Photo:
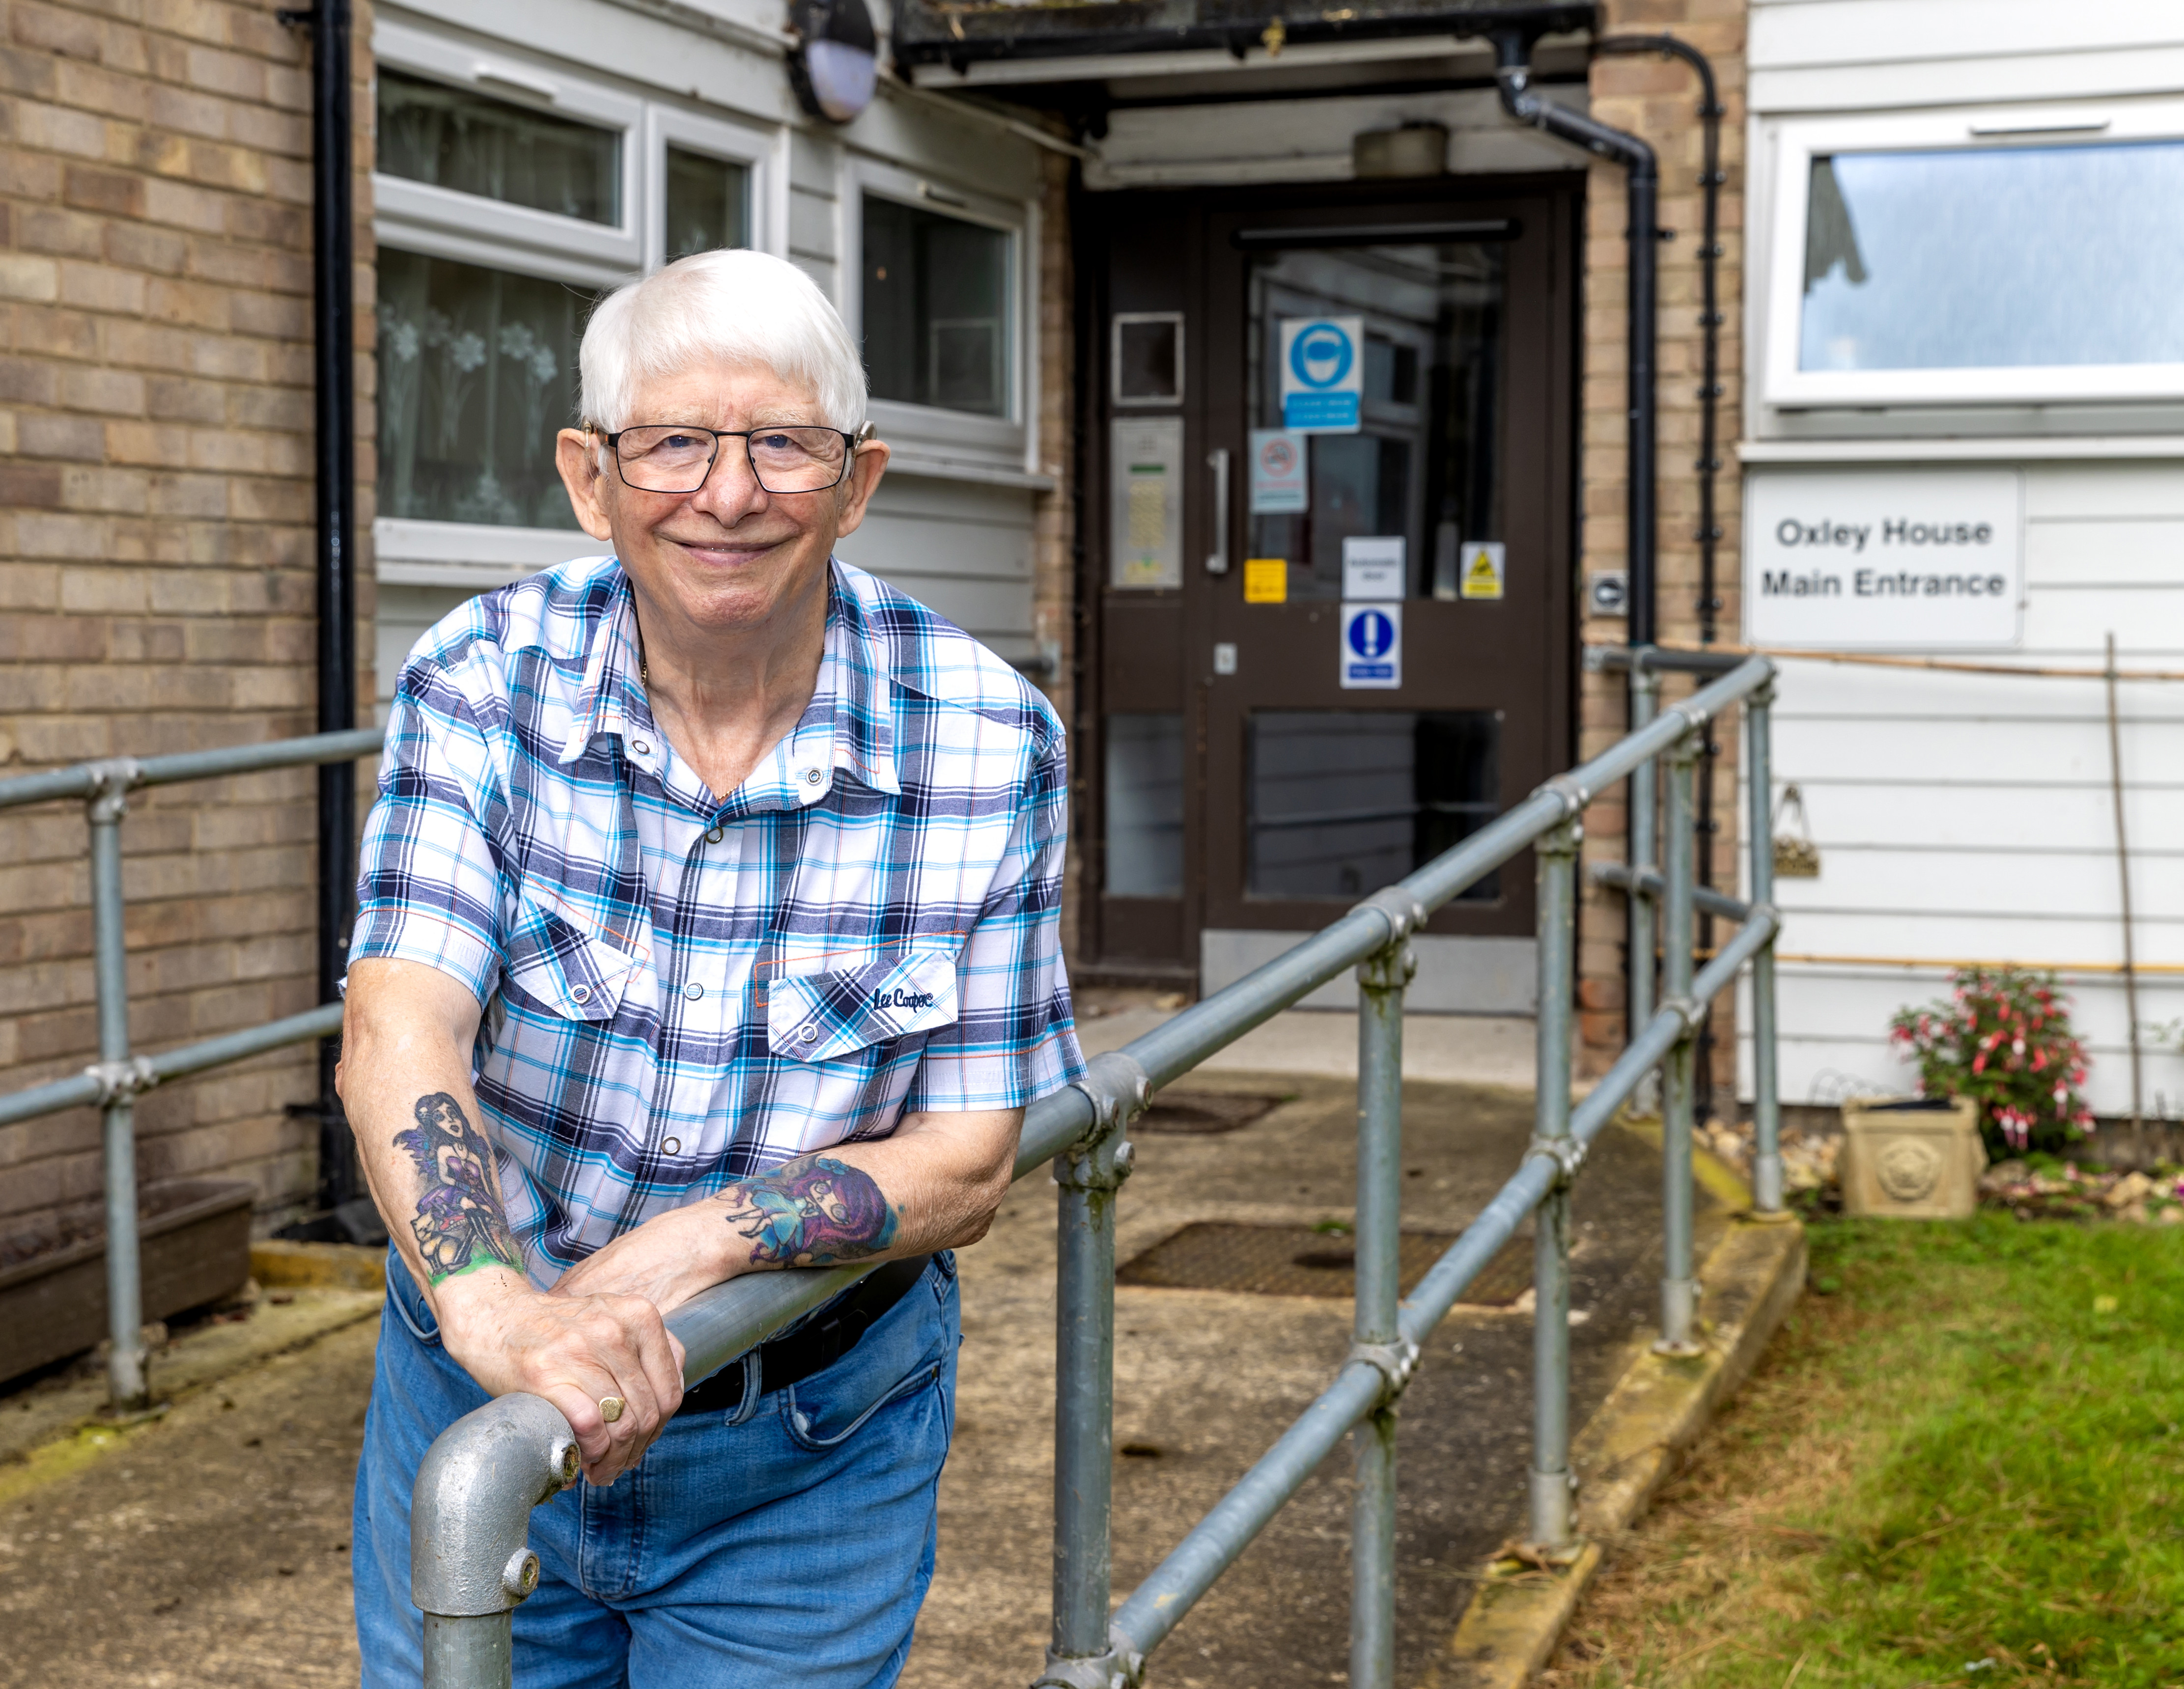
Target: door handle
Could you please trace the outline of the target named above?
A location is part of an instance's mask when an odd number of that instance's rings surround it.
[[[1214,546],[1206,558],[1206,573],[1222,575],[1228,571],[1229,477],[1230,455],[1226,447],[1210,451],[1206,461],[1213,474]]]

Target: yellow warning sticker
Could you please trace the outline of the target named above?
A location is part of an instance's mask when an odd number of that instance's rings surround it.
[[[1248,603],[1283,603],[1286,602],[1288,559],[1279,558],[1246,558],[1244,568],[1245,601]]]
[[[1467,600],[1501,600],[1504,596],[1504,546],[1499,542],[1474,542],[1463,548],[1460,584],[1461,597]]]

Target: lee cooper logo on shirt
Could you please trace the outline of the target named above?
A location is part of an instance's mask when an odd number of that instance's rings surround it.
[[[891,1008],[923,1009],[931,1007],[936,999],[933,993],[911,992],[898,986],[892,989],[875,989],[871,994],[871,1007],[876,1010]]]

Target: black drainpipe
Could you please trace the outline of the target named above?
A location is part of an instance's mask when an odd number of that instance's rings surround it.
[[[1529,59],[1535,36],[1524,30],[1508,29],[1494,31],[1497,81],[1502,106],[1512,117],[1624,166],[1628,181],[1627,424],[1629,640],[1632,646],[1652,645],[1656,638],[1656,398],[1658,161],[1654,151],[1643,139],[1543,100],[1531,90]]]
[[[1718,400],[1723,396],[1719,374],[1719,337],[1723,318],[1719,297],[1718,269],[1721,252],[1718,204],[1724,178],[1719,153],[1719,129],[1724,113],[1711,61],[1690,43],[1665,34],[1603,37],[1594,43],[1595,53],[1624,55],[1655,53],[1680,59],[1693,69],[1702,86],[1699,113],[1703,131],[1702,282],[1702,373],[1701,388],[1701,444],[1698,461],[1699,522],[1696,537],[1699,551],[1700,581],[1696,606],[1700,645],[1716,642],[1721,601],[1718,579],[1718,544],[1723,535],[1717,515],[1716,478],[1721,466],[1718,441]],[[1696,862],[1698,884],[1710,887],[1715,883],[1713,842],[1719,827],[1715,817],[1714,773],[1720,747],[1708,726],[1697,775]],[[1697,1110],[1702,1122],[1713,1114],[1713,1025],[1711,1014],[1701,1025],[1695,1063]],[[1714,939],[1714,918],[1702,912],[1697,918],[1697,944],[1702,955],[1711,955]]]
[[[349,0],[317,0],[313,8],[281,13],[282,21],[309,27],[312,42],[314,325],[317,536],[315,564],[317,731],[343,731],[356,726],[356,621],[351,47]],[[317,986],[320,1003],[337,1001],[353,914],[355,764],[345,762],[317,770]],[[292,1111],[316,1118],[319,1125],[319,1208],[330,1212],[358,1195],[351,1136],[333,1085],[340,1042],[331,1037],[320,1042],[319,1098]]]

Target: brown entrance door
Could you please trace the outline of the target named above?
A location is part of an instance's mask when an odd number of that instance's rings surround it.
[[[1550,186],[1480,195],[1437,184],[1432,192],[1096,197],[1091,219],[1106,263],[1092,512],[1096,697],[1088,795],[1100,886],[1088,949],[1107,965],[1232,972],[1473,832],[1568,759],[1573,646],[1571,193]],[[1532,930],[1531,867],[1524,858],[1434,918],[1431,934],[1519,941]]]

